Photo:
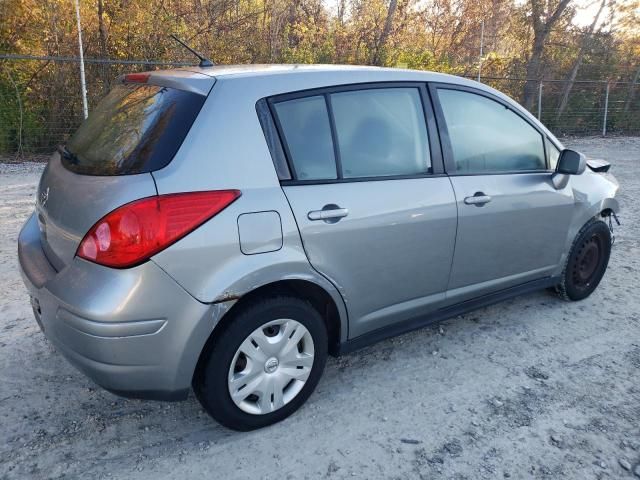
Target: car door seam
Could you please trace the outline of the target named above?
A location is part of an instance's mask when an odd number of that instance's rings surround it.
[[[341,290],[335,282],[324,274],[315,268],[309,257],[308,253],[299,224],[292,206],[284,188],[280,186],[283,195],[290,209],[291,214],[295,223],[299,238],[306,258],[311,269],[324,278],[334,287],[340,296],[344,306],[346,326],[346,341],[350,338],[349,333],[350,327],[349,314],[347,306],[347,302]]]
[[[446,301],[450,287],[454,260],[456,256],[456,252],[459,226],[460,217],[458,201],[454,185],[451,176],[447,175],[451,188],[454,198],[454,202],[456,209],[456,226],[454,239],[453,252],[450,262],[449,274],[447,284],[445,291],[445,301]]]

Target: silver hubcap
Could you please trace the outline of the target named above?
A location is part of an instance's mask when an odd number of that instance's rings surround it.
[[[286,405],[301,391],[309,376],[314,362],[314,349],[313,340],[308,330],[300,323],[291,319],[279,319],[267,323],[250,334],[242,343],[236,352],[230,366],[228,377],[229,392],[234,403],[242,410],[248,413],[257,415],[270,413]]]

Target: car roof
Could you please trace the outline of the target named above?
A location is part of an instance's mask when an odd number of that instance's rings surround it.
[[[401,78],[409,79],[419,78],[423,81],[445,81],[449,83],[458,83],[454,80],[460,80],[464,83],[468,82],[476,83],[457,76],[429,71],[413,70],[409,69],[354,65],[326,64],[247,64],[243,65],[215,65],[211,67],[183,67],[172,70],[163,70],[162,73],[169,75],[171,71],[186,71],[218,78],[230,77],[290,76],[335,73],[345,74],[352,73],[354,77],[366,77],[372,75],[379,77],[388,76],[392,81]]]
[[[321,64],[248,64],[244,65],[215,65],[211,67],[190,66],[167,70],[158,70],[149,72],[156,81],[166,82],[176,80],[189,84],[207,79],[211,82],[219,81],[230,81],[234,79],[250,80],[254,85],[275,80],[284,84],[291,83],[297,84],[299,89],[317,87],[321,84],[325,86],[375,82],[438,82],[471,87],[491,93],[509,101],[514,101],[502,93],[484,84],[466,78],[448,74],[429,71],[397,68],[351,65]]]
[[[327,64],[247,64],[243,65],[215,65],[211,67],[188,66],[169,70],[158,70],[150,72],[153,77],[160,78],[182,77],[182,81],[191,82],[208,78],[211,82],[238,79],[250,80],[254,83],[270,82],[276,78],[284,84],[296,84],[298,90],[323,85],[338,85],[373,82],[437,82],[470,87],[490,93],[508,102],[535,123],[539,124],[548,136],[553,139],[558,146],[562,146],[555,136],[530,113],[514,100],[503,93],[485,84],[463,77],[430,71],[383,67]]]

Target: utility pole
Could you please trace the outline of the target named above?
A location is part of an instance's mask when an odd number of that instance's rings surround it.
[[[77,24],[79,49],[80,65],[81,92],[82,96],[83,106],[83,113],[85,120],[88,115],[88,109],[86,91],[85,71],[84,64],[83,46],[82,39],[81,24],[80,13],[79,0],[75,0],[75,7]]]
[[[605,137],[607,132],[607,125],[608,107],[609,101],[610,83],[608,79],[606,82],[605,98],[604,113],[604,115],[602,129],[602,136]]]
[[[481,72],[483,60],[483,53],[484,31],[484,18],[481,23],[481,28],[480,47],[479,64],[477,81],[480,82],[481,80]]]
[[[537,117],[538,121],[539,120],[541,119],[542,103],[542,99],[543,83],[541,79],[539,83],[538,96]]]

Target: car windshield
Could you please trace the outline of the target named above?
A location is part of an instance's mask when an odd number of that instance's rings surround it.
[[[198,114],[206,97],[193,93],[160,86],[133,84],[124,84],[116,87],[92,110],[88,118],[81,125],[63,150],[63,162],[66,168],[76,173],[92,175],[123,175],[150,172],[164,167],[172,160]]]

